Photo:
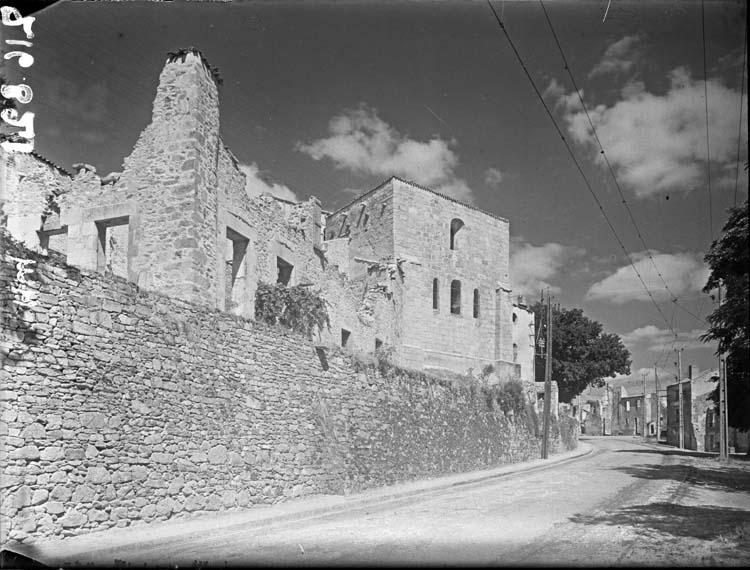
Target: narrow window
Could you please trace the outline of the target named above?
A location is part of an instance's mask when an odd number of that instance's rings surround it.
[[[516,363],[517,363],[518,355],[518,345],[515,343],[513,343],[513,362]]]
[[[480,300],[479,289],[474,289],[473,294],[473,318],[479,318],[480,314]]]
[[[361,205],[360,212],[357,220],[357,224],[355,225],[359,226],[362,225],[363,220],[364,218],[366,207],[365,205]]]
[[[294,266],[286,261],[280,257],[277,257],[277,283],[289,286],[291,278]]]
[[[512,316],[512,322],[515,323],[517,322],[517,318],[518,318],[516,313],[514,312]]]
[[[630,411],[630,401],[626,401],[626,411]]]
[[[456,218],[451,221],[450,228],[450,249],[453,250],[458,249],[458,242],[457,235],[460,230],[464,227],[464,222],[461,220]]]
[[[461,284],[459,280],[453,280],[451,283],[451,314],[461,314]]]
[[[346,348],[348,344],[350,338],[351,332],[345,329],[341,329],[341,344],[342,348]]]
[[[369,214],[365,213],[365,214],[362,221],[362,228],[364,229],[367,227],[369,219]]]
[[[226,228],[225,273],[225,310],[232,311],[240,306],[245,297],[246,281],[245,279],[246,267],[245,261],[249,240],[240,234],[228,227]]]
[[[432,286],[432,305],[434,310],[439,310],[439,282],[437,278],[434,278]]]
[[[382,340],[375,338],[375,350],[376,352],[380,350],[382,347]]]

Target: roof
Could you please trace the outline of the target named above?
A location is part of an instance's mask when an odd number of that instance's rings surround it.
[[[331,214],[335,215],[371,194],[379,190],[392,181],[396,180],[411,186],[430,193],[457,204],[467,208],[481,213],[509,224],[509,220],[493,213],[481,209],[429,188],[408,180],[396,176],[392,176],[378,186],[358,196]]]

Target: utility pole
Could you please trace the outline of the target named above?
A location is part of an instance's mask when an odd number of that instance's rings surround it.
[[[642,374],[643,384],[643,411],[642,415],[643,419],[642,432],[643,437],[646,438],[647,436],[647,432],[646,427],[647,423],[646,404],[646,381],[647,373]]]
[[[720,461],[729,461],[728,431],[726,394],[727,390],[726,385],[726,360],[722,354],[719,361],[719,410],[720,432]]]
[[[681,354],[683,349],[676,349],[678,359],[677,361],[678,381],[677,385],[678,391],[678,425],[679,433],[678,440],[680,449],[684,449],[684,430],[683,425],[684,421],[683,416],[683,401],[682,378],[682,371]]]
[[[729,461],[728,422],[727,393],[727,374],[726,359],[724,353],[720,353],[719,358],[719,418],[720,424],[720,461]],[[722,302],[721,293],[721,284],[719,284],[718,291],[718,300],[720,306]]]
[[[542,459],[548,459],[548,449],[550,421],[551,395],[551,383],[552,365],[551,361],[552,353],[552,314],[551,299],[548,287],[547,292],[547,309],[546,313],[547,327],[545,370],[544,405],[543,414],[543,430],[542,453]]]
[[[655,405],[656,413],[656,441],[658,444],[660,432],[660,409],[659,386],[657,368],[656,364],[654,365],[655,381],[655,391],[656,407]]]

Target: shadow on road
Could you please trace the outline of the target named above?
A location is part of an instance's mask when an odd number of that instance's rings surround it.
[[[711,469],[682,465],[652,465],[644,464],[631,466],[614,468],[614,469],[638,478],[653,480],[672,480],[680,482],[687,479],[694,485],[717,491],[728,492],[738,492],[745,493],[750,492],[750,470],[726,467]]]
[[[605,524],[613,526],[628,525],[641,534],[650,535],[655,531],[679,537],[692,537],[705,540],[713,540],[723,537],[729,539],[737,536],[738,531],[747,534],[750,530],[747,520],[748,514],[747,510],[712,506],[684,506],[667,503],[655,503],[644,505],[630,506],[607,513],[591,515],[585,514],[577,514],[570,518],[571,522],[587,525],[596,525]]]

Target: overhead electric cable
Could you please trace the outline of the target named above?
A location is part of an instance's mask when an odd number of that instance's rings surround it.
[[[707,323],[705,320],[679,304],[677,296],[673,293],[658,267],[638,225],[607,155],[604,149],[592,119],[586,106],[561,44],[543,0],[539,0],[547,22],[560,54],[567,72],[595,139],[610,174],[623,204],[627,210],[630,220],[641,243],[649,259],[673,303],[686,312],[703,323]]]
[[[707,85],[706,45],[705,28],[705,0],[701,0],[702,43],[703,61],[704,89],[705,116],[706,118],[706,146],[707,152],[706,161],[709,207],[709,222],[710,242],[713,242],[713,226],[712,203],[711,175],[710,164],[710,147],[709,124],[708,96]]]
[[[742,72],[741,85],[740,104],[738,126],[738,138],[737,147],[736,168],[735,179],[734,200],[733,204],[736,208],[737,204],[737,199],[739,176],[740,161],[741,141],[742,121],[743,105],[746,64],[747,38],[747,21],[745,25],[743,44],[743,49]]]
[[[678,336],[664,314],[634,263],[630,254],[618,234],[591,185],[566,138],[530,74],[504,24],[500,18],[491,2],[486,0],[497,22],[504,34],[528,80],[560,137],[586,186],[593,198],[612,233],[627,258],[629,263],[654,306],[675,337]]]

